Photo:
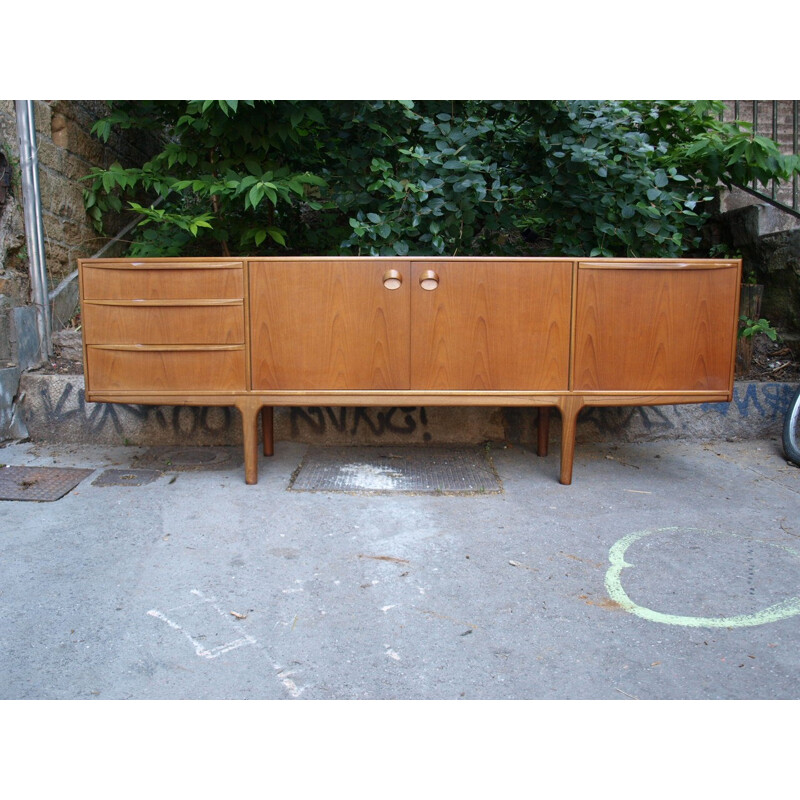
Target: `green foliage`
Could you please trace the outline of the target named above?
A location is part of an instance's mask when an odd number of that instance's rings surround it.
[[[111,103],[109,116],[95,125],[95,134],[106,141],[118,130],[146,130],[162,136],[163,149],[145,165],[123,168],[119,163],[87,175],[86,209],[100,231],[109,213],[131,210],[144,215],[131,251],[136,255],[236,252],[240,255],[286,253],[406,255],[423,254],[542,254],[674,257],[697,251],[708,202],[716,185],[789,177],[800,170],[798,158],[781,155],[773,141],[753,135],[745,124],[719,122],[720,103],[710,101],[129,101]]]
[[[674,256],[684,252],[698,241],[697,231],[703,220],[696,210],[698,203],[711,198],[705,187],[697,187],[667,156],[667,146],[647,133],[640,110],[619,103],[607,101],[600,103],[565,102],[553,105],[549,114],[529,141],[527,167],[533,175],[531,183],[532,207],[536,210],[539,230],[552,241],[556,250],[568,255],[613,256]]]
[[[324,185],[322,180],[303,169],[293,167],[292,158],[319,117],[312,108],[296,109],[294,104],[278,104],[250,101],[114,102],[109,117],[96,123],[92,132],[107,141],[115,126],[152,131],[163,136],[164,148],[142,167],[125,169],[117,163],[105,170],[96,168],[85,178],[90,183],[84,194],[86,210],[100,232],[106,214],[130,209],[144,216],[141,227],[152,226],[148,234],[141,230],[130,251],[137,256],[208,251],[212,240],[214,249],[246,251],[268,240],[284,246],[286,233],[276,221],[276,210],[291,204],[293,197],[307,199],[307,188]],[[143,205],[142,198],[163,199],[161,206]]]
[[[506,231],[513,230],[515,221],[514,197],[523,189],[514,179],[510,153],[501,150],[509,115],[498,114],[504,104],[466,103],[429,103],[420,111],[411,103],[388,104],[380,102],[362,105],[342,126],[341,131],[360,133],[366,125],[372,133],[368,146],[348,147],[348,157],[340,163],[348,169],[328,179],[338,190],[333,199],[341,213],[347,216],[351,232],[340,244],[341,251],[377,255],[440,254],[503,252]]]
[[[771,341],[776,342],[778,339],[778,332],[767,319],[762,318],[758,320],[749,319],[745,314],[740,317],[741,324],[738,334],[739,338],[750,338],[758,334],[765,334]]]

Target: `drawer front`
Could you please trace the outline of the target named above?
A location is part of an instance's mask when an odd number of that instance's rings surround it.
[[[245,351],[243,346],[172,349],[154,347],[96,346],[89,345],[87,349],[87,380],[89,392],[187,392],[192,391],[205,392],[245,391]]]
[[[104,344],[242,344],[244,340],[244,315],[242,302],[234,300],[225,302],[209,301],[209,305],[183,305],[121,304],[110,302],[84,302],[82,313],[84,336],[88,345]]]
[[[125,300],[214,299],[243,299],[243,262],[174,263],[170,262],[101,262],[86,261],[82,263],[83,300],[121,299]]]

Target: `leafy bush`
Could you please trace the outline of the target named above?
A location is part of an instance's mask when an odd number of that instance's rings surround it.
[[[87,177],[86,208],[101,231],[105,213],[127,208],[145,216],[130,251],[138,256],[211,252],[247,254],[542,254],[632,256],[681,256],[699,247],[699,229],[708,217],[705,205],[717,185],[789,177],[800,170],[800,158],[781,155],[773,141],[753,135],[744,123],[721,123],[719,102],[585,101],[128,101],[110,103],[110,116],[95,125],[96,134],[106,140],[114,129],[146,128],[163,134],[163,151],[144,165],[95,170]]]

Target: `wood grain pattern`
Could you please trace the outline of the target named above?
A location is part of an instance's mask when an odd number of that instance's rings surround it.
[[[271,407],[291,405],[433,405],[556,406],[562,415],[561,483],[571,482],[577,416],[583,406],[663,404],[731,400],[741,261],[709,260],[446,258],[423,257],[418,259],[289,257],[240,260],[205,258],[140,260],[110,259],[80,261],[87,401],[237,406],[242,416],[246,483],[257,482],[259,411],[263,422],[265,453],[272,453]],[[547,452],[547,410],[540,417],[538,450]],[[435,273],[431,291],[422,291],[418,280],[424,270]],[[391,268],[401,285],[393,291],[384,287],[383,278]]]
[[[86,262],[82,267],[83,299],[88,300],[119,299],[123,300],[190,299],[241,299],[243,295],[243,262],[234,262],[234,266],[209,264],[192,264],[152,262],[125,263]]]
[[[572,264],[563,262],[506,262],[476,261],[452,263],[443,261],[412,263],[412,293],[411,388],[418,389],[492,391],[502,390],[535,391],[568,390]],[[438,289],[423,291],[418,284],[420,276],[430,269],[439,275]]]
[[[199,391],[220,392],[234,390],[245,391],[245,346],[167,348],[127,346],[92,346],[87,346],[87,392],[120,391],[140,392]]]
[[[738,269],[734,265],[723,268],[682,270],[583,268],[578,271],[575,355],[573,391],[629,391],[728,390],[732,380],[732,352],[735,345],[735,320],[739,281]]]
[[[407,278],[396,291],[383,287],[383,276],[389,266],[408,273],[404,262],[334,261],[318,260],[310,262],[250,262],[250,289],[252,384],[253,390],[399,390],[408,388],[409,334],[409,287]]]
[[[244,344],[244,318],[242,301],[229,301],[225,304],[199,305],[146,305],[142,304],[122,305],[86,301],[81,309],[84,335],[87,344],[168,344]]]

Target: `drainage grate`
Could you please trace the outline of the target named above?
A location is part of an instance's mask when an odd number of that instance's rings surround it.
[[[310,447],[304,459],[290,483],[290,490],[303,491],[439,494],[469,494],[500,493],[502,489],[499,479],[485,452],[478,448],[412,447],[346,447]]]
[[[231,447],[157,447],[149,449],[139,459],[137,463],[146,466],[174,471],[203,470],[234,468],[240,466],[242,462],[241,448]]]
[[[161,471],[146,469],[133,469],[129,470],[119,469],[107,469],[99,477],[92,482],[92,486],[142,486],[152,482],[162,475]]]
[[[7,466],[0,469],[0,500],[16,500],[46,502],[58,500],[72,490],[83,480],[95,471],[90,469],[42,467]]]

